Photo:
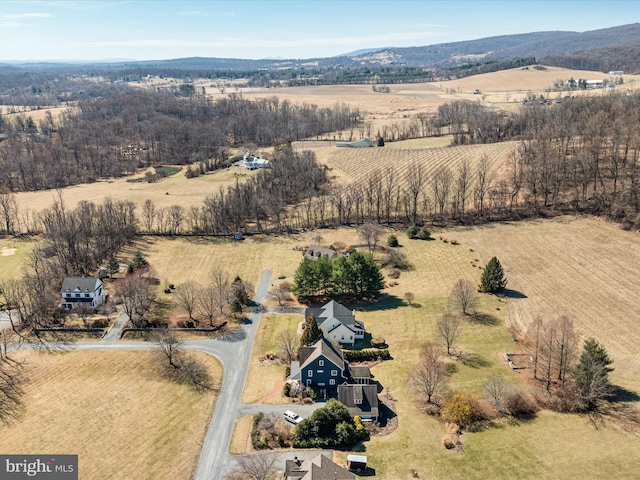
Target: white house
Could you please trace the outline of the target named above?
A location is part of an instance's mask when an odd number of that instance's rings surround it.
[[[62,298],[61,306],[68,311],[81,305],[85,305],[95,309],[106,300],[102,282],[100,279],[91,277],[66,277],[63,281],[61,292]]]
[[[586,83],[586,88],[588,89],[599,88],[603,88],[604,84],[604,80],[587,80]]]
[[[261,168],[265,168],[269,166],[269,161],[260,157],[261,156],[253,155],[246,153],[244,156],[242,161],[237,164],[249,170],[253,170]]]
[[[307,308],[304,318],[308,318],[310,314],[314,314],[318,326],[322,331],[325,338],[332,342],[336,342],[342,344],[355,344],[356,340],[364,339],[365,333],[364,323],[355,319],[355,311],[351,311],[333,300],[319,308]]]

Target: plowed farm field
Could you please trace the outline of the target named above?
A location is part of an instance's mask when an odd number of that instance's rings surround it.
[[[516,148],[516,142],[505,142],[497,144],[461,146],[454,147],[389,149],[385,148],[336,148],[331,154],[326,162],[328,166],[339,171],[343,174],[338,176],[353,182],[358,182],[366,179],[369,174],[375,170],[386,171],[393,170],[398,179],[407,179],[420,165],[427,178],[432,178],[433,173],[446,165],[454,174],[464,160],[468,160],[473,173],[479,160],[486,155],[488,162],[489,172],[497,172],[507,159],[507,155]]]

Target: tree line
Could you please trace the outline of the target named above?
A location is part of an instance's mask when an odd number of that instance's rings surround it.
[[[156,91],[119,87],[98,97],[79,101],[76,108],[68,110],[56,121],[50,114],[37,123],[27,117],[19,117],[12,122],[5,121],[0,127],[8,138],[0,144],[0,167],[5,173],[0,180],[0,185],[14,191],[23,191],[62,187],[83,182],[92,182],[103,177],[118,177],[144,166],[154,166],[166,163],[188,164],[212,158],[222,158],[220,150],[227,146],[249,144],[268,146],[320,135],[332,131],[349,129],[361,121],[359,112],[339,104],[327,109],[307,104],[299,105],[273,97],[249,102],[234,94],[215,102],[198,93],[185,97],[169,91]]]

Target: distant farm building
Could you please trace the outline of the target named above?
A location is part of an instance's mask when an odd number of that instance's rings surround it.
[[[344,147],[359,148],[368,147],[372,146],[372,143],[370,139],[366,138],[360,140],[349,142],[336,142],[336,146],[339,147]]]
[[[604,84],[604,80],[588,80],[587,79],[586,84],[587,89],[590,89],[603,88]]]
[[[611,75],[623,75],[624,73],[624,71],[609,71],[608,74]]]
[[[303,254],[304,258],[311,260],[316,260],[322,257],[328,258],[330,261],[343,255],[330,248],[323,247],[315,245],[310,245],[307,249]]]
[[[244,156],[242,161],[236,162],[235,165],[240,166],[244,168],[249,170],[253,170],[261,168],[265,168],[269,166],[269,161],[260,157],[261,156],[253,155],[247,153]]]

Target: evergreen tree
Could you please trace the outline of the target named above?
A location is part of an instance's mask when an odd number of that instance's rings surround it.
[[[323,337],[323,333],[319,328],[314,314],[312,312],[305,322],[303,333],[300,340],[300,346],[308,346],[313,344]]]
[[[592,338],[586,339],[580,359],[578,364],[573,371],[572,375],[578,387],[581,402],[583,407],[589,409],[595,407],[598,400],[601,400],[611,395],[611,387],[608,376],[614,369],[608,366],[613,363],[604,347]]]
[[[294,275],[294,281],[291,289],[294,294],[300,299],[308,298],[314,296],[318,290],[318,285],[314,262],[305,258],[298,267]]]
[[[484,293],[496,293],[504,289],[507,283],[502,266],[497,258],[493,257],[487,264],[484,269],[479,290]]]
[[[112,275],[118,273],[120,265],[118,261],[113,254],[111,254],[108,259],[107,267],[106,269],[111,279]]]

